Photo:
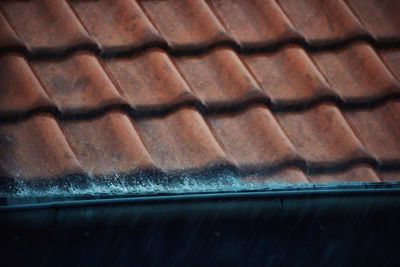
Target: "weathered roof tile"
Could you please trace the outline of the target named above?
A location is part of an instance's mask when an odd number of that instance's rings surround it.
[[[362,165],[356,165],[349,169],[342,171],[336,171],[333,173],[329,173],[313,175],[308,175],[308,179],[313,183],[320,184],[327,183],[331,183],[336,184],[346,182],[380,182],[380,179],[371,167]]]
[[[37,115],[29,119],[12,124],[0,124],[0,168],[5,172],[0,174],[3,177],[8,177],[16,179],[54,179],[54,177],[60,177],[72,174],[83,174],[83,171],[79,163],[60,129],[56,120],[50,115]]]
[[[368,152],[376,158],[379,162],[384,163],[395,161],[399,161],[400,157],[400,138],[399,140],[400,132],[400,101],[393,101],[372,109],[347,112],[345,114],[351,123],[355,132],[359,137]]]
[[[61,127],[72,150],[81,164],[86,174],[98,176],[112,174],[130,173],[147,170],[157,170],[150,156],[137,133],[130,119],[127,115],[120,112],[109,112],[101,117],[85,121],[66,121],[61,123]]]
[[[286,134],[297,150],[299,154],[311,165],[322,166],[330,164],[338,164],[366,157],[367,156],[362,145],[346,121],[339,109],[333,105],[321,104],[316,107],[306,111],[302,112],[282,114],[277,116],[278,121]]]
[[[241,169],[248,168],[256,169],[257,168],[264,168],[293,160],[297,157],[295,149],[269,110],[261,106],[257,106],[236,114],[226,115],[227,114],[207,117],[210,125],[226,154],[233,158]]]
[[[62,0],[45,0],[41,1],[1,1],[0,7],[14,30],[31,52],[46,52],[51,51],[55,52],[64,51],[74,46],[78,46],[93,44],[93,42],[70,8],[66,1]]]
[[[149,118],[136,121],[137,128],[142,139],[150,154],[158,166],[165,171],[186,170],[191,170],[212,167],[229,164],[223,151],[215,139],[203,118],[196,110],[189,108],[183,108],[177,111],[161,117]]]
[[[282,104],[284,105],[308,102],[326,96],[333,96],[336,94],[329,87],[329,85],[313,63],[305,51],[301,47],[292,46],[273,53],[266,53],[242,56],[244,60],[262,88],[275,104]]]
[[[64,59],[40,61],[33,62],[32,66],[45,89],[57,105],[60,111],[64,113],[81,113],[103,108],[113,104],[123,104],[124,102],[119,93],[107,75],[96,57],[89,53],[80,53]]]
[[[400,13],[400,2],[396,0],[346,0],[347,3],[351,9],[354,13],[365,26],[375,39],[384,41],[392,39],[400,39],[400,31],[399,27],[400,23],[400,18],[398,14]]]
[[[313,54],[313,58],[322,73],[336,92],[339,94],[344,101],[366,101],[369,99],[382,97],[391,93],[400,91],[400,86],[372,48],[366,44],[355,44],[338,51],[328,51]]]
[[[25,112],[36,109],[54,106],[52,102],[47,95],[43,88],[25,59],[20,54],[8,54],[0,56],[0,115],[10,115]]]
[[[228,106],[242,103],[254,99],[267,99],[257,84],[238,57],[235,52],[229,49],[217,49],[205,55],[199,56],[180,58],[176,58],[176,63],[182,75],[198,98],[208,107],[217,107],[223,105]]]
[[[0,47],[8,47],[21,46],[23,45],[18,38],[13,30],[0,10]]]
[[[157,175],[174,174],[214,174],[215,169],[245,179],[277,183],[317,183],[398,181],[400,156],[399,127],[400,64],[398,2],[394,0],[373,1],[285,0],[274,1],[202,0],[177,1],[145,0],[115,0],[83,1],[50,0],[28,1],[1,1],[0,6],[0,177],[15,179],[56,179],[74,174],[96,177],[125,174],[135,180],[137,173],[149,171]]]
[[[195,101],[196,99],[193,95],[189,87],[178,71],[173,63],[166,53],[160,50],[152,50],[136,57],[106,60],[106,64],[110,74],[114,78],[125,98],[136,110],[155,110],[170,107],[176,104],[187,101]]]
[[[169,1],[147,0],[140,2],[143,8],[151,20],[172,48],[179,49],[184,48],[193,49],[205,47],[213,44],[217,42],[228,41],[230,38],[221,24],[204,0],[190,0],[186,1],[174,0]]]
[[[124,51],[148,45],[152,43],[160,43],[164,41],[151,23],[138,4],[133,0],[101,0],[99,1],[71,1],[71,4],[83,25],[104,51]]]
[[[366,32],[355,16],[348,7],[342,0],[330,1],[332,0],[304,0],[300,1],[296,0],[277,0],[283,10],[295,27],[304,37],[309,43],[316,44],[323,44],[336,42],[341,40],[345,40],[354,36],[365,35]]]
[[[246,1],[236,0],[212,0],[208,2],[217,16],[229,32],[235,39],[242,48],[255,48],[300,37],[288,19],[279,6],[276,1],[270,0],[265,1],[261,0],[250,0]]]

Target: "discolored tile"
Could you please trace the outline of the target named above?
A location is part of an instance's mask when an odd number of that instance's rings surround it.
[[[400,19],[399,15],[400,11],[400,2],[396,0],[346,0],[347,3],[356,16],[358,17],[375,39],[382,41],[400,38],[400,31],[399,27],[400,23]]]
[[[367,151],[375,158],[382,163],[398,162],[400,158],[400,101],[391,101],[381,106],[371,109],[353,111],[349,111],[345,113],[346,118],[349,120],[355,132],[359,137]]]
[[[357,165],[343,171],[336,171],[332,173],[320,174],[312,175],[308,175],[308,179],[309,179],[311,183],[320,184],[329,183],[334,184],[346,182],[348,183],[355,182],[353,183],[366,182],[370,183],[377,182],[381,181],[377,175],[372,168],[366,165]]]
[[[113,104],[123,104],[124,102],[119,93],[103,69],[96,57],[89,53],[79,53],[65,58],[53,60],[35,61],[32,66],[45,89],[61,111],[66,114],[71,113],[78,113],[89,112],[100,109]]]
[[[110,73],[123,94],[125,99],[137,110],[153,110],[166,108],[182,102],[196,100],[187,84],[175,67],[173,63],[165,52],[161,50],[153,50],[134,57],[106,60],[107,67]]]
[[[9,53],[4,55],[0,56],[0,115],[10,115],[24,113],[39,108],[54,107],[54,105],[47,95],[40,83],[35,76],[27,62],[22,55]]]
[[[0,177],[18,180],[56,179],[74,174],[98,177],[131,174],[133,180],[148,171],[182,174],[212,170],[231,171],[244,181],[286,185],[397,181],[400,158],[399,127],[400,52],[396,44],[399,38],[399,3],[394,0],[371,1],[347,0],[330,1],[326,0],[248,0],[170,0],[116,0],[80,1],[50,0],[38,1],[0,1]]]
[[[342,0],[330,1],[332,0],[304,0],[300,1],[296,0],[277,0],[280,6],[294,26],[304,37],[306,41],[312,44],[322,44],[338,42],[354,36],[366,35],[367,33],[359,22],[356,17]]]
[[[152,43],[161,43],[163,40],[135,0],[102,0],[98,1],[72,1],[70,2],[86,29],[97,42],[104,51],[124,51],[148,45]]]
[[[12,47],[19,46],[23,46],[23,45],[13,30],[0,10],[0,48]]]
[[[341,97],[345,101],[351,102],[366,101],[373,98],[379,98],[395,92],[400,92],[400,87],[390,72],[383,63],[372,47],[366,44],[355,44],[337,51],[329,51],[316,53],[312,55],[317,66],[333,88]]]
[[[68,5],[66,1],[62,0],[45,0],[41,1],[4,1],[0,2],[0,6],[4,15],[23,43],[33,52],[54,52],[65,51],[73,46],[94,44]]]
[[[257,99],[263,99],[267,100],[267,98],[260,89],[256,82],[235,53],[230,49],[218,49],[201,56],[185,57],[176,58],[176,63],[180,72],[190,86],[192,90],[201,101],[208,107],[230,106],[244,103],[247,101]]]
[[[384,182],[400,182],[400,171],[380,171],[382,172],[378,172],[380,179]]]
[[[296,31],[275,0],[269,0],[265,1],[261,0],[249,0],[245,1],[239,0],[210,0],[209,3],[215,13],[228,31],[235,39],[242,48],[255,48],[276,43],[295,38],[299,38],[300,36]]]
[[[169,1],[151,0],[147,0],[139,2],[151,20],[162,35],[168,42],[171,47],[175,49],[193,49],[202,48],[218,42],[230,40],[230,38],[221,24],[204,0],[190,0],[186,1],[174,0]]]
[[[386,65],[397,80],[399,84],[400,82],[400,49],[387,49],[379,51],[379,54]]]
[[[220,143],[223,149],[228,156],[232,157],[241,169],[249,168],[254,170],[258,168],[264,168],[279,164],[284,162],[288,162],[296,158],[296,150],[286,136],[273,116],[267,108],[261,106],[254,107],[236,114],[225,114],[210,116],[207,119],[212,129]]]
[[[166,171],[189,170],[201,169],[229,164],[224,153],[212,134],[201,115],[195,110],[188,108],[182,108],[177,111],[161,117],[148,118],[135,121],[139,133],[146,147],[157,166]]]
[[[10,124],[0,124],[0,168],[4,173],[0,174],[2,177],[9,177],[17,180],[22,179],[34,180],[53,179],[72,174],[83,174],[83,171],[79,163],[60,129],[56,120],[50,115],[37,115],[26,120]]]
[[[297,150],[300,156],[304,158],[308,164],[316,166],[325,166],[338,164],[368,157],[362,145],[348,124],[340,111],[334,105],[322,104],[310,109],[302,112],[288,113],[280,114],[276,116],[284,131]]]
[[[275,104],[282,104],[287,105],[291,104],[306,103],[325,96],[334,96],[337,94],[331,90],[329,85],[303,49],[296,46],[292,46],[275,52],[269,53],[264,53],[242,56],[244,61],[262,88]]]
[[[137,133],[130,119],[127,115],[120,112],[109,112],[105,115],[94,119],[82,121],[65,121],[60,124],[67,140],[86,173],[92,176],[126,173],[131,173],[136,171],[153,170],[157,170],[151,158]]]
[[[307,178],[302,171],[297,168],[291,167],[287,167],[282,170],[277,171],[271,174],[263,175],[254,175],[248,176],[241,178],[241,181],[249,183],[255,186],[264,184],[267,188],[269,186],[274,188],[274,186],[278,187],[283,186],[297,186],[303,184],[310,184]]]

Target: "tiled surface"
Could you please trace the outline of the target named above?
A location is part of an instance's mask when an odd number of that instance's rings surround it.
[[[234,44],[244,49],[253,49],[293,40],[302,40],[311,45],[331,44],[362,37],[366,37],[381,41],[399,40],[400,36],[398,11],[400,7],[398,0],[334,0],[250,0],[246,1],[232,0],[190,0],[186,1],[174,0],[144,0],[140,1],[130,0],[72,0],[16,1],[6,0],[0,2],[0,47],[20,46],[34,53],[49,52],[62,52],[72,47],[96,47],[105,52],[113,53],[156,45],[163,45],[175,50],[204,49],[217,44],[228,43]]]
[[[362,25],[344,2],[343,0],[337,0],[333,1],[329,0],[306,0],[302,1],[292,0],[278,0],[281,7],[296,28],[308,42],[313,43],[334,42],[338,40],[343,40],[353,36],[367,34]]]
[[[31,66],[42,86],[54,103],[63,113],[82,112],[98,109],[104,106],[124,102],[118,91],[111,81],[95,56],[84,53],[77,53],[70,57],[63,60],[55,60],[43,62],[33,62]]]
[[[400,2],[396,0],[383,0],[379,1],[373,0],[347,0],[346,2],[360,21],[373,36],[378,40],[388,40],[398,38],[400,19],[398,15],[400,11]]]
[[[215,107],[248,101],[252,99],[266,97],[257,83],[241,61],[236,53],[229,49],[216,49],[207,54],[202,56],[178,58],[176,60],[176,64],[181,74],[200,101],[209,107]]]
[[[78,52],[66,57],[54,59],[41,59],[31,61],[16,53],[6,53],[0,57],[0,63],[3,67],[1,83],[5,89],[4,105],[0,108],[0,116],[11,115],[15,112],[50,106],[55,107],[64,114],[77,114],[104,108],[115,105],[123,105],[137,111],[163,110],[186,103],[191,103],[209,109],[227,108],[244,105],[253,102],[261,102],[279,110],[291,105],[298,105],[321,101],[328,98],[348,105],[362,103],[366,104],[392,95],[400,94],[399,73],[398,65],[400,49],[376,50],[366,43],[355,43],[339,50],[329,51],[308,52],[300,46],[289,46],[273,52],[241,54],[229,48],[217,48],[200,55],[174,57],[161,49],[151,49],[137,55],[114,58],[100,58],[89,52]],[[26,101],[22,97],[11,90],[15,86],[22,88],[27,95],[35,95]]]
[[[272,44],[284,40],[296,38],[300,38],[300,36],[280,7],[278,3],[274,1],[252,0],[248,1],[234,0],[224,1],[226,0],[210,0],[209,3],[215,14],[223,24],[228,32],[240,46],[244,48],[261,47],[268,43]]]
[[[285,132],[296,148],[301,157],[312,164],[321,165],[329,165],[335,162],[347,162],[356,159],[362,158],[366,156],[361,143],[356,136],[337,107],[325,104],[322,104],[305,112],[291,113],[282,115],[278,115],[278,121]]]
[[[317,53],[313,58],[321,71],[329,83],[342,98],[349,101],[361,101],[365,99],[376,97],[383,94],[389,94],[400,90],[399,84],[375,52],[370,46],[363,44],[358,44],[339,51]]]
[[[305,102],[325,96],[337,96],[311,59],[301,47],[295,46],[291,46],[283,49],[275,53],[264,53],[245,56],[243,58],[249,69],[253,74],[265,93],[270,97],[273,103],[278,104],[291,104]]]
[[[87,31],[100,46],[103,50],[112,51],[119,51],[142,46],[151,43],[159,42],[163,41],[160,35],[138,4],[134,1],[130,0],[104,1],[71,1],[71,6],[75,11],[81,22]]]
[[[105,67],[113,78],[116,85],[128,103],[134,108],[138,110],[149,110],[160,109],[168,107],[178,103],[195,99],[189,87],[166,53],[161,50],[153,50],[135,57],[113,59],[106,62]]]
[[[85,172],[91,175],[100,175],[104,174],[132,172],[156,168],[153,161],[141,140],[132,123],[127,115],[120,112],[110,112],[105,115],[90,121],[75,122],[75,121],[64,122],[59,125],[72,150],[75,154]]]
[[[256,0],[159,1],[109,0],[92,1],[76,0],[35,1],[0,1],[0,178],[33,180],[56,179],[70,175],[100,177],[112,174],[177,173],[232,171],[246,181],[269,181],[291,183],[366,182],[395,181],[400,180],[400,45],[399,3],[395,0],[376,1]]]
[[[55,51],[62,51],[67,49],[72,46],[81,45],[86,45],[92,43],[92,41],[77,17],[76,17],[66,1],[58,0],[45,0],[43,1],[3,1],[0,6],[1,10],[8,21],[14,32],[20,39],[20,40],[29,50],[38,52],[46,50]],[[6,42],[13,37],[10,32],[5,39]]]

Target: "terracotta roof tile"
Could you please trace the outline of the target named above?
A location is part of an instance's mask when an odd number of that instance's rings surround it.
[[[242,48],[248,48],[261,47],[265,45],[286,40],[301,37],[296,32],[294,28],[279,6],[275,1],[251,0],[246,1],[236,0],[210,0],[209,3],[217,16],[231,35]]]
[[[376,39],[381,40],[396,39],[400,38],[400,31],[399,27],[400,23],[400,18],[398,14],[400,13],[400,2],[396,0],[345,0],[354,13],[365,26],[368,30]]]
[[[222,104],[228,105],[236,104],[259,98],[267,98],[262,92],[256,82],[247,70],[236,54],[231,49],[217,49],[205,55],[193,57],[177,58],[176,63],[182,75],[188,83],[192,90],[203,103],[209,107],[217,107]]]
[[[294,46],[286,48],[274,53],[266,53],[244,56],[243,59],[246,63],[263,89],[275,104],[293,104],[301,102],[305,102],[325,96],[336,95],[333,91],[329,89],[329,85],[313,63],[308,55],[302,48]]]
[[[289,140],[293,143],[299,154],[311,165],[324,165],[349,161],[360,158],[367,157],[363,147],[338,108],[334,106],[326,104],[322,104],[318,106],[303,112],[282,114],[277,116],[278,121],[288,136]]]
[[[369,45],[363,44],[356,44],[339,51],[331,52],[326,52],[316,53],[313,57],[317,65],[329,83],[341,97],[345,101],[364,101],[367,99],[381,97],[391,93],[400,91],[400,87],[390,72],[385,66],[373,49]]]
[[[13,30],[0,10],[0,47],[9,47],[22,45],[20,41]]]
[[[60,111],[66,114],[71,113],[81,113],[103,108],[108,105],[124,103],[119,93],[103,69],[96,57],[91,54],[85,53],[79,53],[67,58],[59,60],[43,61],[34,62],[32,66],[43,86],[49,95],[56,104]]]
[[[115,51],[128,50],[147,45],[151,43],[163,42],[163,40],[135,0],[102,0],[100,1],[71,1],[71,5],[76,12],[87,31],[91,34],[103,50],[108,51]]]
[[[239,179],[291,183],[314,183],[399,181],[400,157],[399,129],[400,61],[398,2],[394,0],[374,1],[284,0],[268,1],[209,0],[171,1],[149,0],[141,1],[127,0],[73,1],[59,0],[29,1],[1,1],[0,6],[0,177],[15,179],[55,179],[74,174],[92,177],[102,177],[111,174],[131,174],[134,180],[138,173],[147,171],[162,175],[218,171],[234,173]]]
[[[383,172],[380,172],[379,175],[380,179],[385,182],[399,182],[400,180],[400,171],[387,171]]]
[[[153,170],[156,168],[151,158],[139,137],[130,119],[127,115],[120,112],[110,112],[103,116],[92,120],[84,121],[71,121],[61,123],[61,128],[72,150],[81,164],[86,173],[90,175],[104,175],[112,173],[131,173],[136,171]]]
[[[0,55],[0,95],[1,93],[0,102],[0,114],[10,114],[21,113],[40,108],[53,106],[52,102],[46,94],[27,62],[21,55],[15,54]]]
[[[309,182],[307,178],[303,172],[297,168],[290,168],[290,167],[284,169],[280,171],[278,171],[270,175],[254,175],[243,177],[241,180],[245,182],[254,183],[268,183],[270,182],[280,184],[309,184]]]
[[[188,108],[183,108],[179,110],[162,117],[150,118],[136,121],[137,128],[144,143],[157,166],[166,171],[187,170],[212,167],[228,163],[225,155],[218,143],[213,136],[202,116],[195,110]]]
[[[166,108],[175,104],[187,101],[192,101],[196,100],[187,84],[175,67],[173,63],[166,53],[160,50],[152,50],[136,57],[123,58],[117,59],[107,60],[106,63],[109,72],[115,80],[123,94],[125,98],[131,106],[138,110],[146,110]]]
[[[380,182],[381,180],[371,167],[367,166],[360,165],[356,165],[350,169],[343,171],[339,172],[335,172],[334,175],[331,173],[312,175],[308,175],[308,179],[313,183],[329,183],[352,182]]]
[[[386,163],[400,160],[400,138],[399,140],[400,132],[400,102],[396,101],[392,102],[388,102],[384,105],[372,109],[348,112],[345,114],[353,126],[355,132],[363,143],[367,151],[377,159],[380,163]]]
[[[391,71],[392,73],[399,83],[400,83],[400,50],[396,49],[389,49],[387,50],[382,50],[380,53],[380,55],[385,63],[386,63],[388,67]]]
[[[0,125],[0,160],[4,173],[0,174],[1,176],[6,177],[26,179],[49,179],[64,176],[70,174],[82,174],[83,171],[73,152],[70,148],[65,137],[61,131],[56,120],[49,115],[38,115],[23,121],[12,124]]]
[[[240,168],[254,168],[266,167],[293,160],[296,156],[296,150],[290,142],[269,110],[261,106],[257,106],[236,114],[211,116],[207,118],[215,134],[226,154],[233,158]]]
[[[294,183],[294,184],[298,183],[305,184],[310,183],[308,179],[302,171],[296,168],[292,168],[288,167],[290,168],[285,168],[285,169],[273,174],[268,176],[268,177],[271,181],[287,183]]]
[[[193,49],[210,45],[217,42],[226,41],[230,39],[220,22],[204,0],[190,0],[186,1],[174,0],[165,1],[153,0],[146,0],[140,2],[143,8],[148,15],[150,19],[165,38],[172,48],[186,48]]]
[[[74,46],[92,44],[92,41],[68,5],[66,1],[62,0],[44,0],[42,1],[4,1],[0,3],[0,7],[11,25],[28,49],[34,52],[57,51],[64,51]]]
[[[292,0],[278,0],[279,3],[283,10],[296,28],[305,38],[308,42],[316,44],[319,43],[330,43],[339,40],[344,40],[353,36],[366,34],[366,32],[355,16],[348,7],[342,0],[333,1],[329,0],[306,0],[302,1]]]

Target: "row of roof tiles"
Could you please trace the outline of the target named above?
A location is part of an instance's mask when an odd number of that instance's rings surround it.
[[[272,114],[266,106],[254,105],[239,112],[224,114],[202,115],[194,108],[184,107],[162,116],[136,119],[121,111],[109,111],[105,114],[88,120],[75,120],[59,121],[48,114],[38,114],[17,122],[0,124],[0,177],[19,179],[53,178],[73,174],[82,174],[92,176],[120,173],[133,173],[139,171],[155,171],[166,172],[200,170],[222,166],[234,168],[245,171],[292,166],[298,166],[318,172],[319,168],[340,168],[359,163],[365,163],[382,169],[399,164],[400,154],[400,101],[395,100],[375,108],[342,112],[335,105],[322,104],[303,112]],[[353,179],[366,179],[355,175]]]
[[[193,102],[206,108],[216,108],[236,106],[257,100],[279,107],[313,102],[318,99],[334,98],[346,103],[367,102],[400,93],[400,49],[388,49],[376,51],[367,44],[358,43],[339,50],[309,53],[297,46],[289,46],[275,52],[246,55],[240,55],[228,48],[218,48],[199,56],[172,57],[159,49],[149,50],[137,56],[109,59],[100,59],[88,52],[81,52],[59,59],[27,60],[19,54],[9,53],[0,56],[0,83],[2,94],[0,101],[0,117],[9,116],[42,108],[56,108],[63,114],[78,114],[97,110],[113,105],[127,105],[134,110],[142,111],[151,110],[160,110],[184,103]]]
[[[372,38],[378,41],[400,40],[399,24],[400,2],[396,0],[306,0],[302,1],[292,0],[192,0],[188,1],[172,0],[167,1],[153,0],[136,1],[132,0],[75,0],[11,1],[7,0],[0,3],[0,48],[11,47],[23,47],[32,52],[47,52],[64,51],[72,47],[95,46],[106,52],[129,50],[156,44],[163,44],[173,49],[195,49],[207,47],[220,43],[233,42],[243,49],[255,48],[295,39],[303,40],[312,45],[332,43],[362,36]]]

